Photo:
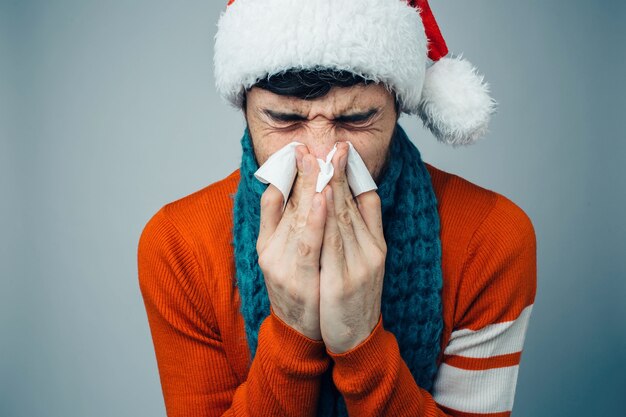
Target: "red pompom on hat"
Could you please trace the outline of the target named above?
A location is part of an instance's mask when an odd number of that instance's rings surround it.
[[[368,80],[382,83],[395,92],[401,111],[410,114],[419,114],[423,122],[441,142],[454,146],[472,144],[486,133],[489,121],[496,108],[496,102],[490,97],[488,86],[472,64],[461,57],[448,57],[448,49],[430,8],[427,0],[228,0],[228,6],[219,19],[215,43],[214,64],[217,90],[223,98],[236,107],[242,107],[245,90],[263,78],[293,69],[329,68],[351,72]]]

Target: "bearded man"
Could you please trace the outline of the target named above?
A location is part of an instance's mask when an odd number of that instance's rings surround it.
[[[482,78],[465,59],[447,57],[447,48],[426,1],[392,0],[231,0],[219,23],[215,47],[215,71],[218,93],[243,112],[247,126],[242,138],[242,166],[218,182],[162,207],[146,224],[138,244],[139,281],[149,321],[168,416],[509,416],[512,409],[521,353],[536,290],[536,242],[532,222],[510,199],[426,163],[398,123],[400,113],[418,114],[438,139],[453,146],[471,144],[484,134],[495,105]]]

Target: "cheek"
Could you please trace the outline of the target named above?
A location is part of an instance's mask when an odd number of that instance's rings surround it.
[[[251,130],[252,141],[257,162],[259,166],[264,164],[270,156],[294,140],[294,139],[285,135],[275,134],[253,133]]]
[[[268,128],[253,114],[245,119],[250,132],[253,147],[256,160],[259,166],[263,165],[270,156],[294,140],[292,136],[278,133]]]
[[[378,137],[376,138],[370,137],[366,139],[354,138],[348,138],[353,145],[363,160],[368,169],[374,178],[377,178],[384,164],[390,142],[390,138],[382,138]]]

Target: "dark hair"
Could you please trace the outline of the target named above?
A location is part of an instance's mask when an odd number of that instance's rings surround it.
[[[348,87],[360,84],[370,84],[374,82],[363,77],[348,71],[325,68],[319,69],[291,69],[259,80],[252,86],[267,90],[275,94],[286,96],[294,96],[301,99],[308,100],[325,96],[330,91],[332,87]],[[399,109],[399,102],[395,100],[396,114]],[[244,94],[243,108],[245,109],[246,105],[246,98]]]

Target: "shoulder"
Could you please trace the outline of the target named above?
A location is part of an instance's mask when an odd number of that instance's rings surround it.
[[[179,199],[166,204],[163,208],[168,218],[186,232],[190,232],[199,228],[208,228],[202,232],[215,228],[216,224],[222,224],[231,217],[234,200],[234,196],[236,192],[239,181],[239,170],[237,169],[224,178],[208,185],[205,187]]]
[[[525,244],[535,240],[535,233],[531,219],[521,207],[504,195],[471,182],[455,174],[447,172],[426,163],[427,168],[430,174],[438,204],[443,237],[454,237],[455,242],[464,242],[457,250],[465,250],[469,246],[488,239],[494,241],[500,240],[501,245]]]
[[[160,235],[159,230],[165,228],[170,229],[202,265],[206,265],[212,261],[206,257],[213,253],[228,255],[228,249],[231,243],[232,213],[235,195],[239,181],[239,168],[224,178],[183,197],[165,204],[151,217],[143,229],[140,241],[150,240],[156,238]]]

